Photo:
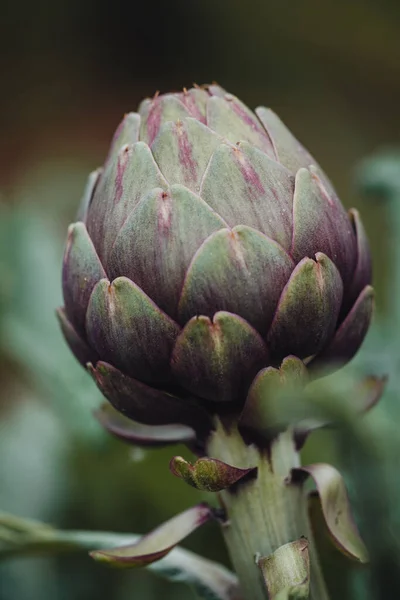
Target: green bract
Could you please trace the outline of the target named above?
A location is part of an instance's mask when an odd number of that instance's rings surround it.
[[[101,390],[118,410],[145,424],[185,423],[197,429],[206,426],[208,414],[222,410],[236,412],[243,408],[251,384],[262,369],[280,364],[283,358],[291,354],[304,361],[347,362],[356,353],[368,328],[372,312],[371,263],[365,232],[356,210],[347,215],[326,175],[273,112],[263,107],[251,112],[243,103],[216,85],[145,99],[138,112],[126,115],[114,137],[104,168],[90,175],[79,214],[79,221],[70,227],[63,269],[64,308],[59,313],[62,329],[73,352],[84,366],[88,364]]]

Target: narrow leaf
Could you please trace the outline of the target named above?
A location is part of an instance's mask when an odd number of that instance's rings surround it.
[[[333,539],[338,548],[347,555],[363,563],[368,562],[368,552],[361,538],[353,518],[346,488],[342,477],[338,470],[331,465],[320,463],[314,464],[293,469],[293,473],[304,473],[312,477],[316,485],[320,498],[322,511],[328,528]]]
[[[379,401],[384,393],[388,378],[386,375],[381,377],[372,375],[364,378],[357,387],[357,392],[355,395],[355,403],[361,414],[365,413],[372,409]]]
[[[355,389],[352,395],[352,408],[361,416],[373,408],[379,401],[385,389],[387,381],[387,376],[380,377],[371,375],[366,377],[355,385]],[[335,422],[326,418],[312,418],[308,417],[296,424],[294,429],[297,447],[300,451],[310,434],[317,429],[335,426]]]
[[[164,577],[172,581],[179,581],[191,585],[199,597],[205,600],[244,600],[239,587],[237,576],[223,566],[179,547],[175,547],[170,554],[158,562],[149,565],[150,569]]]
[[[142,538],[134,544],[121,547],[95,551],[91,552],[91,556],[96,560],[107,563],[111,566],[117,567],[128,568],[145,566],[164,557],[182,540],[200,526],[212,518],[212,510],[208,505],[203,503],[196,506],[174,517]]]
[[[54,555],[60,553],[85,551],[113,546],[120,546],[124,544],[134,544],[140,541],[141,535],[91,531],[62,531],[40,522],[21,518],[7,513],[0,513],[0,560],[13,556]],[[169,554],[159,561],[148,566],[149,569],[167,580],[181,582],[192,586],[200,598],[207,600],[244,600],[240,592],[237,577],[223,566],[179,547],[175,547]]]
[[[110,434],[127,443],[139,446],[164,446],[169,444],[188,443],[196,440],[196,435],[194,431],[191,427],[181,424],[164,425],[154,426],[144,425],[126,417],[116,410],[109,403],[105,403],[94,413],[100,423]]]

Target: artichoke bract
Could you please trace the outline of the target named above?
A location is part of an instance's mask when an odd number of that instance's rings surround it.
[[[198,426],[211,412],[242,411],[251,385],[265,368],[279,366],[283,358],[293,354],[308,365],[330,363],[342,365],[354,356],[367,332],[372,312],[371,264],[367,238],[357,210],[345,211],[328,178],[305,149],[271,110],[260,107],[253,113],[241,101],[218,86],[213,85],[147,98],[137,112],[126,115],[116,132],[103,168],[90,175],[76,223],[70,226],[63,268],[63,289],[65,308],[58,311],[63,332],[77,359],[91,371],[100,389],[116,408],[133,419],[149,425],[183,423]]]

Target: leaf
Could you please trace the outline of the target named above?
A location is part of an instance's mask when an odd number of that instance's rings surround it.
[[[100,423],[110,434],[127,443],[139,446],[164,446],[168,444],[188,443],[196,440],[196,433],[191,427],[181,424],[150,426],[139,423],[126,417],[113,408],[110,403],[104,403],[99,410],[95,411],[95,416]]]
[[[261,557],[258,561],[265,583],[268,594],[269,600],[289,600],[293,598],[298,598],[307,599],[309,596],[310,572],[310,565],[308,545],[308,541],[303,537],[298,540],[284,545],[279,548],[272,554],[266,557]]]
[[[386,376],[380,377],[371,375],[365,377],[354,385],[354,389],[352,395],[352,409],[357,416],[361,416],[374,408],[381,398],[385,390],[388,378]],[[335,422],[331,419],[317,418],[306,418],[295,425],[294,429],[297,449],[301,449],[310,434],[314,431],[322,428],[335,426]]]
[[[380,400],[385,390],[387,383],[389,377],[385,376],[380,377],[371,375],[366,377],[360,382],[356,388],[355,399],[355,405],[361,415],[372,409]]]
[[[217,492],[230,487],[241,480],[246,476],[256,472],[256,467],[252,468],[243,469],[232,466],[213,458],[200,458],[192,465],[180,456],[172,457],[170,464],[170,471],[176,476],[184,480],[185,482],[199,490],[213,492]]]
[[[293,475],[302,474],[310,475],[313,479],[316,485],[320,498],[322,511],[329,530],[335,543],[342,552],[351,557],[363,563],[368,562],[368,552],[361,538],[353,518],[346,488],[342,477],[338,470],[331,465],[320,463],[300,467],[292,470]]]
[[[76,552],[129,544],[134,544],[140,541],[141,536],[137,535],[103,532],[77,531],[61,531],[41,522],[22,518],[6,513],[0,513],[0,560],[13,556],[33,556],[39,554],[51,555],[66,552]],[[244,600],[240,593],[237,577],[223,566],[179,547],[175,547],[169,554],[156,563],[149,564],[147,568],[168,580],[185,583],[193,587],[199,597],[205,600]]]
[[[98,407],[101,396],[86,373],[81,369],[63,339],[54,311],[62,302],[60,275],[64,237],[55,227],[55,221],[51,211],[22,202],[17,208],[5,208],[0,215],[0,275],[4,284],[0,292],[0,350],[22,367],[35,385],[38,395],[48,400],[50,406],[58,413],[66,428],[76,436],[94,441],[104,440],[104,433],[97,426],[91,414],[92,410]],[[38,285],[43,278],[46,273],[46,285]]]
[[[172,581],[181,581],[191,585],[197,593],[199,597],[205,600],[244,600],[239,588],[239,583],[237,577],[227,569],[221,565],[176,546],[168,556],[157,562],[150,565],[149,568],[155,572]]]
[[[49,555],[66,552],[86,551],[91,550],[95,547],[105,547],[125,543],[131,543],[140,537],[125,534],[102,532],[78,531],[64,531],[58,530],[49,525],[36,520],[23,518],[4,512],[0,512],[0,560],[15,556]]]
[[[207,504],[203,503],[193,507],[174,517],[148,534],[142,537],[134,544],[124,546],[116,548],[94,551],[89,554],[96,560],[107,563],[111,566],[125,568],[140,567],[145,566],[162,558],[168,554],[178,543],[200,526],[212,518],[213,515],[212,510]]]
[[[310,431],[326,426],[353,422],[358,419],[378,402],[385,388],[386,377],[368,376],[360,380],[353,373],[329,375],[313,381],[304,387],[298,386],[294,389],[289,386],[281,385],[280,371],[269,367],[260,372],[251,386],[241,418],[241,426],[246,428],[259,429],[265,437],[291,426],[297,429],[302,442]]]

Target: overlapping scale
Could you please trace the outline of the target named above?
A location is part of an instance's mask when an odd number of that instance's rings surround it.
[[[186,108],[192,117],[203,123],[206,123],[207,104],[209,97],[209,95],[207,91],[198,87],[195,87],[188,90],[184,89],[182,93],[178,93],[177,95],[182,103]]]
[[[126,375],[110,364],[100,360],[95,366],[89,364],[89,370],[102,393],[117,410],[136,421],[148,425],[166,425],[174,423],[183,423],[192,427],[198,435],[203,435],[211,426],[210,419],[205,410],[194,401],[188,398],[182,399],[161,389],[157,389]]]
[[[100,168],[90,173],[83,193],[78,211],[76,220],[86,223],[88,211],[97,185],[102,171],[101,167]]]
[[[194,192],[199,193],[201,182],[208,164],[213,153],[221,142],[221,138],[210,129],[194,118],[186,118],[175,122],[167,121],[161,128],[151,147],[154,158],[167,181],[171,184],[178,183],[186,186]]]
[[[191,116],[190,112],[180,98],[172,94],[157,96],[152,99],[147,99],[142,102],[139,107],[139,113],[141,117],[140,139],[150,145],[151,145],[158,134],[163,124],[168,121],[176,121]]]
[[[176,379],[184,388],[196,395],[217,402],[237,402],[244,398],[248,388],[258,371],[268,363],[268,352],[265,344],[260,335],[243,319],[237,315],[226,312],[217,312],[212,319],[204,316],[193,317],[185,326],[177,340],[172,357],[172,369]]]
[[[341,275],[346,293],[349,288],[354,270],[356,257],[355,237],[350,221],[343,207],[338,199],[321,179],[316,169],[311,167],[310,170],[302,168],[297,172],[295,186],[293,205],[293,235],[291,253],[296,262],[305,257],[312,257],[318,252],[324,253],[335,263]]]
[[[289,171],[271,159],[261,151],[247,143],[241,143],[237,146],[224,144],[220,145],[212,157],[202,182],[201,195],[208,204],[218,212],[231,227],[242,224],[256,229],[280,243],[285,249],[289,250],[291,245],[292,231],[293,224],[292,220],[294,181]]]
[[[111,283],[106,279],[102,279],[93,290],[87,313],[86,325],[88,338],[91,345],[103,359],[115,365],[126,373],[142,381],[155,383],[169,381],[170,377],[169,362],[173,347],[180,330],[176,323],[160,310],[146,294],[126,277],[119,277]]]
[[[224,227],[225,223],[201,198],[182,185],[174,185],[166,191],[154,189],[142,200],[126,221],[117,238],[108,261],[108,270],[112,278],[124,274],[141,287],[144,291],[161,309],[174,318],[176,318],[178,303],[186,272],[195,253],[205,240],[213,233]]]
[[[139,141],[140,123],[140,115],[137,113],[131,112],[126,114],[116,130],[112,140],[107,158],[105,162],[113,161],[120,151],[123,146],[127,145],[132,145]]]
[[[141,141],[133,145],[123,145],[118,154],[112,157],[106,165],[95,192],[89,212],[88,223],[88,230],[100,257],[105,264],[117,236],[123,224],[140,200],[152,189],[156,187],[167,189],[168,185],[161,173],[148,146]]]
[[[258,148],[275,161],[276,157],[269,135],[262,126],[254,113],[247,108],[239,99],[229,93],[222,96],[212,96],[207,103],[207,125],[233,144],[243,141],[248,142]]]
[[[179,321],[182,325],[195,315],[205,315],[211,318],[218,311],[227,311],[241,316],[263,335],[265,335],[271,322],[281,293],[294,267],[293,261],[280,245],[256,230],[243,226],[237,226],[233,230],[223,229],[211,235],[198,250],[188,270],[183,288],[178,311]]]
[[[338,270],[332,261],[325,255],[317,252],[316,260],[305,258],[297,265],[283,291],[276,310],[275,316],[269,331],[267,340],[271,353],[275,360],[279,360],[288,355],[292,354],[301,358],[306,358],[315,354],[323,348],[335,330],[343,296],[343,285]]]
[[[367,236],[359,214],[357,210],[351,209],[349,212],[351,221],[355,232],[357,248],[357,256],[355,269],[353,275],[350,289],[348,294],[347,307],[349,308],[356,300],[363,288],[371,283],[372,279],[372,269],[371,256]]]
[[[272,142],[276,157],[279,162],[290,170],[294,174],[302,167],[307,168],[311,165],[315,165],[316,162],[310,154],[294,136],[277,115],[270,109],[264,107],[260,107],[255,110],[258,117],[268,133]]]
[[[62,280],[63,293],[66,313],[69,319],[79,334],[85,336],[85,321],[87,308],[92,290],[100,279],[106,276],[105,272],[97,254],[92,241],[89,236],[84,223],[78,222],[69,227],[67,243],[63,261]]]
[[[372,287],[368,285],[361,292],[359,296],[344,320],[340,325],[332,339],[312,363],[313,368],[322,367],[329,364],[339,367],[345,364],[351,360],[359,349],[367,333],[372,318],[374,305],[374,292]]]

